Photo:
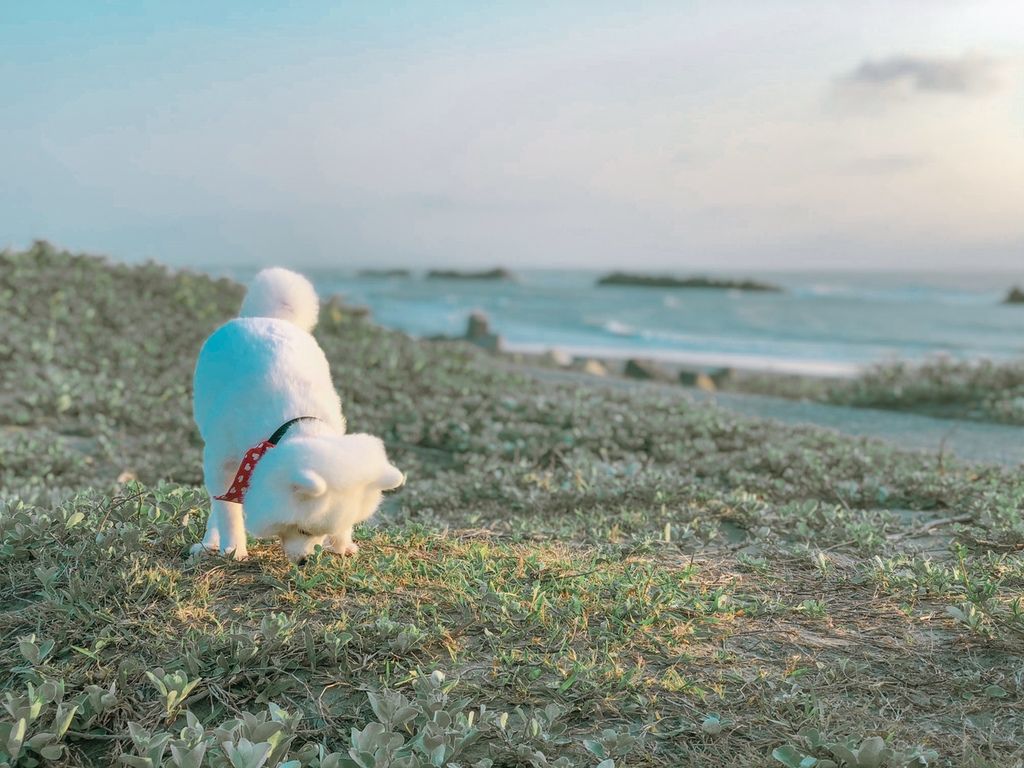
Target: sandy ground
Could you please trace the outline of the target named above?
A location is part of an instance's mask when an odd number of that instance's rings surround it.
[[[515,365],[516,370],[546,381],[560,381],[625,390],[638,387],[655,387],[672,395],[698,402],[708,402],[740,414],[791,424],[813,425],[851,435],[881,439],[904,449],[939,455],[952,455],[964,461],[1017,467],[1024,464],[1024,428],[997,424],[951,419],[944,419],[885,410],[847,407],[758,395],[730,393],[709,393],[676,385],[612,377],[599,377],[573,371]]]

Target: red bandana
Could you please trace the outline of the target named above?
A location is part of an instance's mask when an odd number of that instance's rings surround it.
[[[284,423],[266,440],[249,449],[240,464],[233,481],[227,493],[213,498],[217,500],[242,503],[251,481],[251,476],[257,463],[267,451],[277,445],[291,426],[299,421],[316,420],[314,416],[301,416]]]
[[[269,441],[264,441],[248,450],[239,466],[228,492],[222,495],[214,497],[215,499],[229,502],[242,503],[251,481],[251,475],[256,465],[266,452],[277,444]]]

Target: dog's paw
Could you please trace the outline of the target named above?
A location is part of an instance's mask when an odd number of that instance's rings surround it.
[[[345,556],[353,556],[359,553],[359,546],[353,542],[343,543],[339,548],[338,547],[335,551]]]
[[[325,541],[324,548],[334,553],[346,556],[353,556],[357,554],[359,550],[358,545],[351,541],[344,542],[339,538],[332,537]]]
[[[230,559],[242,561],[248,558],[248,553],[246,547],[230,547],[222,552],[218,546],[211,546],[201,542],[192,545],[189,552],[191,557],[214,556],[222,556]]]
[[[248,557],[247,548],[243,545],[238,547],[231,547],[225,550],[223,554],[228,558],[238,561],[246,560]]]

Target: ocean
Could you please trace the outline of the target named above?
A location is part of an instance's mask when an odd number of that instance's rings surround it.
[[[798,272],[718,274],[714,277],[753,278],[783,287],[781,294],[705,289],[669,289],[595,285],[602,273],[586,271],[520,271],[514,281],[437,280],[415,272],[409,277],[365,277],[354,271],[304,269],[322,295],[341,294],[348,303],[368,306],[376,322],[415,336],[462,335],[470,312],[483,310],[510,350],[534,352],[555,348],[577,355],[612,358],[636,356],[698,366],[730,366],[747,369],[843,376],[875,363],[898,360],[919,361],[940,356],[971,360],[1024,358],[1024,306],[1000,304],[1012,285],[1024,285],[1024,273],[879,273]],[[256,269],[208,269],[245,282]]]

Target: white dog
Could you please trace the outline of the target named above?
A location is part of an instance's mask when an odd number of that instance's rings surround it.
[[[247,556],[246,530],[258,537],[279,536],[288,558],[301,564],[317,545],[346,555],[358,550],[352,539],[353,526],[374,514],[384,491],[402,485],[405,477],[388,461],[381,439],[365,434],[345,435],[346,424],[324,354],[310,332],[317,322],[319,304],[314,288],[304,277],[281,268],[261,270],[247,292],[238,317],[217,329],[205,342],[199,354],[194,377],[194,417],[203,440],[204,481],[213,502],[204,540],[192,548],[193,553],[219,550],[240,560]]]

